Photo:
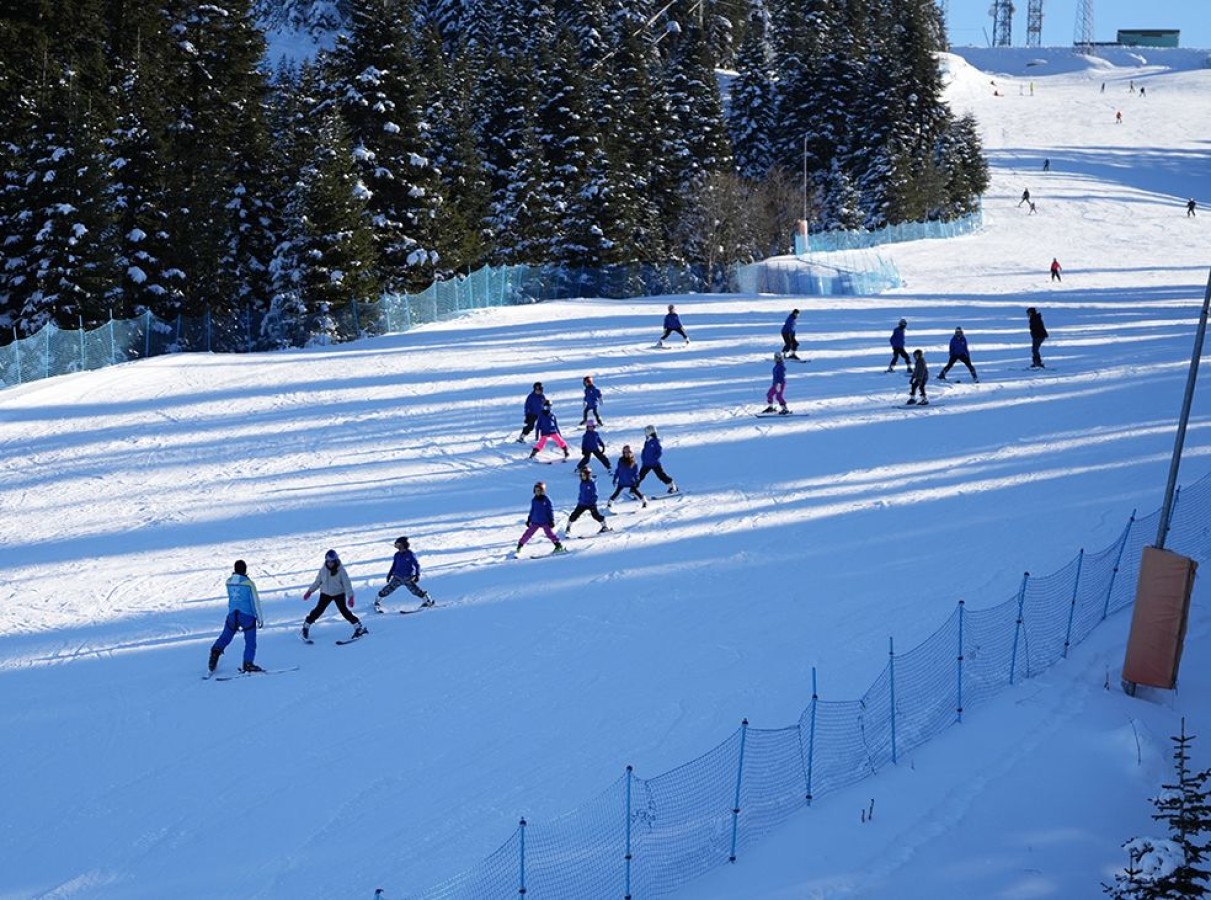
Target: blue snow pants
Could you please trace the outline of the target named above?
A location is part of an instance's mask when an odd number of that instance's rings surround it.
[[[212,648],[222,652],[232,641],[237,631],[244,630],[244,646],[243,663],[252,664],[255,660],[257,640],[257,624],[255,616],[234,609],[226,617],[223,630]]]

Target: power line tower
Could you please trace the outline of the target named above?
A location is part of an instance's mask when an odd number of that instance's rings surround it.
[[[1027,15],[1026,47],[1041,47],[1042,22],[1043,16],[1043,0],[1029,0]]]
[[[1012,14],[1015,8],[1011,0],[993,0],[990,12],[993,19],[993,33],[992,46],[997,47],[1012,47]]]
[[[1079,0],[1077,9],[1074,33],[1074,47],[1077,51],[1092,56],[1094,43],[1094,23],[1093,0]]]

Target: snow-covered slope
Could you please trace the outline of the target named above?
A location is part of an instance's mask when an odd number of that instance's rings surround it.
[[[792,724],[808,700],[813,666],[829,699],[856,698],[885,665],[889,637],[906,650],[930,635],[958,602],[989,607],[1013,595],[1023,570],[1044,574],[1116,539],[1131,511],[1159,506],[1208,263],[1208,215],[1185,216],[1186,197],[1210,201],[1206,122],[1211,121],[1211,71],[1148,72],[1146,98],[1127,92],[1135,70],[1082,70],[1024,80],[952,62],[954,101],[979,116],[995,171],[979,235],[888,248],[908,285],[884,297],[692,297],[574,301],[492,311],[361,344],[263,356],[168,356],[0,392],[0,598],[0,714],[6,746],[0,785],[0,897],[362,897],[402,898],[472,865],[506,840],[521,816],[544,822],[588,800],[630,766],[649,778],[711,749],[745,717],[757,728]],[[1180,691],[1130,699],[1113,689],[1127,622],[1113,620],[1065,664],[1023,685],[856,789],[825,797],[748,857],[685,888],[685,897],[1096,897],[1127,836],[1152,829],[1146,798],[1166,773],[1167,736],[1184,713],[1197,733],[1209,715],[1206,592],[1199,588]],[[529,384],[542,379],[570,433],[585,373],[602,387],[610,457],[655,423],[683,499],[620,507],[614,534],[575,541],[567,559],[508,561],[538,477],[565,515],[575,501],[572,465],[530,463],[515,437]],[[415,616],[367,616],[371,637],[347,648],[332,645],[351,630],[328,613],[309,647],[297,640],[306,589],[329,546],[343,554],[363,615],[386,570],[395,536],[408,533],[441,608]],[[198,679],[225,612],[222,583],[236,557],[246,559],[266,605],[258,662],[297,672],[212,684]],[[936,408],[903,410],[904,376],[885,374],[888,333],[901,315],[936,373],[956,324],[967,332],[982,383],[933,387]],[[781,319],[795,305],[810,362],[790,370],[790,420],[758,420]],[[1197,394],[1182,480],[1211,472],[1207,401]],[[651,349],[666,302],[676,302],[694,342],[667,352]],[[1047,318],[1046,373],[1030,373],[1025,307],[1035,305]],[[878,795],[875,822],[860,825],[857,811]],[[1061,284],[1046,279],[1052,256],[1065,266]],[[240,637],[221,663],[230,672],[239,658]],[[1038,213],[1015,204],[1029,187]]]

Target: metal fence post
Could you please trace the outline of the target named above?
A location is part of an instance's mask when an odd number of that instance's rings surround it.
[[[897,763],[896,730],[895,678],[894,661],[894,638],[889,637],[889,688],[891,723],[891,747],[893,764]]]
[[[1023,577],[1018,598],[1018,612],[1015,627],[1009,684],[1014,684],[1018,643],[1023,624],[1023,610],[1025,593],[1029,575],[1027,571]]]
[[[1072,595],[1064,645],[1062,656],[1066,658],[1070,643],[1080,579],[1083,563],[1084,550],[1081,548],[1078,555],[1077,568]]]
[[[526,821],[523,816],[520,821],[519,826],[520,831],[519,850],[519,886],[518,893],[523,896],[526,894],[525,877],[525,835]]]
[[[965,607],[965,601],[961,599],[958,604],[958,634],[957,675],[957,722],[962,722],[963,704],[962,690],[963,684],[962,675],[964,656],[963,630]]]
[[[144,358],[150,358],[150,339],[152,324],[151,320],[152,316],[150,309],[145,310],[145,351]]]
[[[632,859],[631,836],[632,808],[632,789],[633,767],[629,764],[626,768],[626,812],[625,835],[625,895],[624,900],[631,900],[631,865]]]
[[[50,369],[51,356],[50,343],[50,339],[51,323],[48,323],[42,328],[45,335],[44,344],[44,369],[45,377],[49,378],[51,374]]]
[[[809,807],[813,798],[813,792],[812,788],[813,780],[814,746],[816,715],[818,701],[817,682],[817,672],[815,667],[812,667],[812,689],[811,710],[809,720],[809,731],[806,767],[806,802]]]
[[[113,317],[111,312],[108,324],[109,348],[109,364],[113,365],[115,358],[115,351],[114,324]]]
[[[17,384],[23,383],[21,356],[21,340],[19,339],[17,330],[14,325],[12,329],[13,333],[13,346],[15,349],[15,353],[17,377]]]
[[[1137,510],[1133,509],[1126,528],[1123,534],[1114,566],[1112,570],[1110,582],[1108,586],[1104,602],[1102,618],[1104,620],[1108,615],[1110,601],[1113,589],[1127,541],[1135,520]]]
[[[732,808],[733,822],[729,861],[734,863],[736,858],[736,850],[738,827],[738,817],[740,810],[740,798],[744,760],[744,755],[748,723],[747,719],[742,720],[740,749],[733,810]]]
[[[86,347],[84,322],[81,314],[78,318],[80,338],[79,343],[80,371],[85,371],[86,365]]]

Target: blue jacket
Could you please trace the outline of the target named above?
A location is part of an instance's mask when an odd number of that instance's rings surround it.
[[[581,449],[582,453],[590,454],[599,451],[604,451],[605,447],[605,443],[595,429],[587,429],[584,434],[581,441]]]
[[[229,612],[238,611],[255,618],[259,627],[263,624],[263,620],[259,595],[253,581],[245,575],[234,573],[225,581],[229,604]]]
[[[613,478],[615,485],[623,488],[635,486],[638,480],[638,464],[634,462],[626,463],[620,458],[616,466]]]
[[[658,438],[654,435],[646,440],[641,452],[641,461],[644,466],[653,466],[658,463],[662,455],[662,447]]]
[[[541,414],[543,408],[543,404],[546,399],[544,395],[533,390],[527,397],[525,403],[524,411],[526,415],[530,415],[537,416]]]
[[[796,329],[797,317],[796,315],[792,313],[786,319],[782,328],[782,333],[794,333]]]
[[[554,512],[550,499],[545,495],[532,497],[530,512],[526,522],[527,526],[534,525],[540,526],[545,525],[554,527]]]
[[[773,384],[784,384],[786,380],[786,369],[783,360],[777,360],[773,366],[772,375]]]
[[[582,506],[595,506],[598,501],[598,493],[596,483],[591,476],[589,479],[581,479],[579,486],[578,504]]]
[[[949,342],[949,352],[952,357],[964,356],[968,356],[968,346],[965,336],[959,335],[954,335]]]
[[[905,328],[902,326],[897,326],[893,331],[890,338],[890,344],[892,348],[902,350],[905,346]]]
[[[411,579],[418,579],[420,575],[420,568],[417,558],[411,550],[395,552],[391,568],[387,576],[388,580],[394,578],[404,581]]]
[[[559,433],[559,430],[556,417],[550,410],[544,409],[539,415],[537,422],[537,430],[540,435],[550,435]]]
[[[683,328],[678,314],[674,313],[668,313],[664,319],[664,328],[671,331]]]
[[[602,392],[594,385],[589,385],[584,387],[584,406],[588,409],[595,409],[602,399]]]

